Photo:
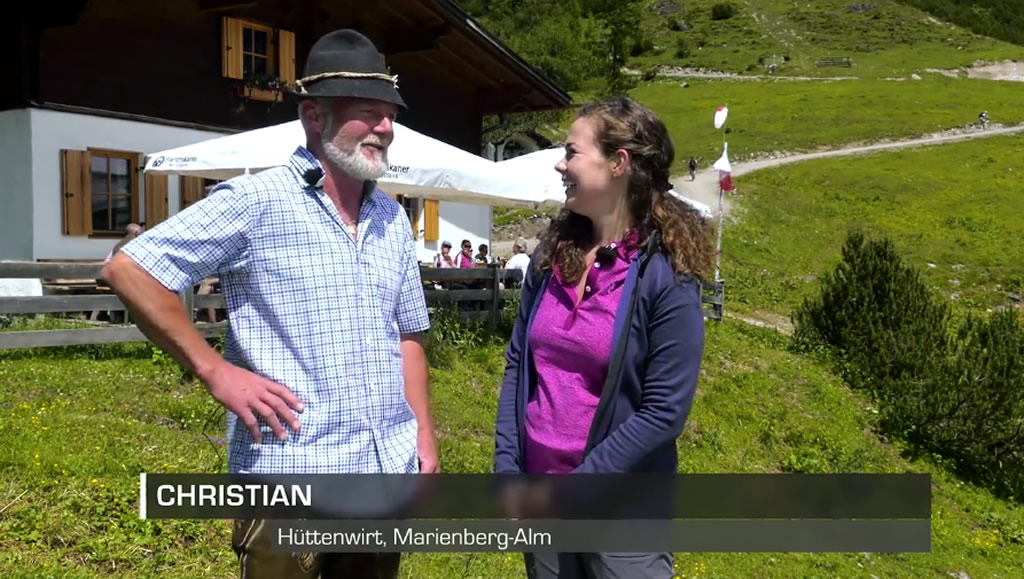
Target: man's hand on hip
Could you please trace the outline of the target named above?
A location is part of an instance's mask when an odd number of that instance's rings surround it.
[[[225,361],[219,365],[204,379],[212,396],[227,409],[235,414],[249,429],[257,443],[262,442],[257,416],[263,419],[271,428],[277,438],[282,441],[288,438],[287,432],[282,423],[289,425],[293,431],[298,432],[300,424],[298,419],[292,410],[300,413],[304,410],[302,403],[295,394],[285,387],[245,369]]]

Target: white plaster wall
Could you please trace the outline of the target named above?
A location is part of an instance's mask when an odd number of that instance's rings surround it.
[[[116,243],[116,239],[93,239],[83,236],[64,236],[61,232],[61,199],[60,150],[98,148],[131,151],[147,154],[223,136],[219,133],[71,113],[32,109],[19,112],[30,117],[31,147],[23,146],[24,152],[21,159],[4,155],[0,159],[0,175],[7,184],[12,167],[31,167],[31,171],[21,170],[27,181],[22,189],[34,191],[33,196],[24,195],[30,205],[19,219],[20,229],[11,238],[31,239],[31,246],[24,249],[27,254],[18,259],[102,259]],[[492,210],[491,206],[442,201],[439,207],[439,241],[424,241],[422,228],[418,237],[418,258],[423,262],[432,262],[434,255],[440,251],[441,240],[449,240],[457,247],[462,239],[470,239],[475,250],[482,242],[491,245],[490,237]],[[171,176],[168,183],[168,210],[173,216],[180,208],[179,178]],[[0,153],[6,152],[6,122],[13,126],[13,122],[0,117]],[[140,174],[140,220],[145,216],[145,191],[144,176]],[[28,137],[17,137],[13,142],[29,143]],[[0,231],[0,241],[6,242],[7,234]],[[5,258],[6,249],[0,248],[0,259]],[[421,200],[419,223],[423,224]],[[33,214],[31,221],[23,216]]]
[[[490,237],[492,217],[492,208],[486,205],[441,201],[439,205],[439,233],[440,239],[436,241],[424,241],[422,228],[419,236],[418,249],[420,262],[432,263],[435,255],[440,252],[441,242],[445,240],[450,241],[453,245],[453,253],[459,251],[459,244],[464,239],[469,239],[473,245],[475,256],[478,247],[482,242],[491,245]],[[419,222],[423,223],[422,213]]]
[[[3,201],[3,211],[0,211],[0,260],[28,261],[33,259],[32,234],[32,221],[33,205],[31,164],[32,160],[30,112],[26,109],[0,112],[0,197]]]
[[[88,115],[45,110],[32,109],[27,111],[31,118],[31,163],[23,163],[23,167],[31,166],[31,177],[34,205],[29,233],[34,254],[29,259],[102,259],[116,243],[116,239],[94,239],[84,236],[63,236],[61,225],[61,197],[60,150],[65,149],[85,150],[89,147],[139,152],[147,154],[223,136],[224,133],[167,126],[128,120],[114,119]],[[176,214],[180,205],[179,180],[175,175],[168,180],[168,214]],[[139,217],[145,219],[145,175],[139,174],[140,201]],[[6,177],[4,171],[0,168],[0,176]],[[5,139],[0,132],[0,144]]]

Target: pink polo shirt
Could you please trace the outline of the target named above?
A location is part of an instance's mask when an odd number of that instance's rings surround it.
[[[609,364],[616,313],[631,260],[636,251],[637,233],[633,232],[616,247],[617,259],[610,265],[594,264],[589,271],[582,298],[577,302],[576,284],[564,282],[557,267],[538,307],[529,337],[537,381],[526,407],[524,468],[527,473],[566,473],[580,465],[592,422],[601,395]]]

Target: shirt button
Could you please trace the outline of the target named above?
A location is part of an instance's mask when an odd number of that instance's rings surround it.
[[[595,262],[594,267],[597,269],[599,269],[601,266],[600,262]]]
[[[591,286],[587,285],[585,288],[586,293],[587,292],[591,292]]]

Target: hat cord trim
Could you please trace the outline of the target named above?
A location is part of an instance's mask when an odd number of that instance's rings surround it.
[[[295,82],[296,92],[307,95],[306,84],[326,79],[333,78],[375,79],[387,81],[393,83],[394,88],[398,89],[398,75],[389,75],[381,73],[331,72],[327,72],[304,77]]]

